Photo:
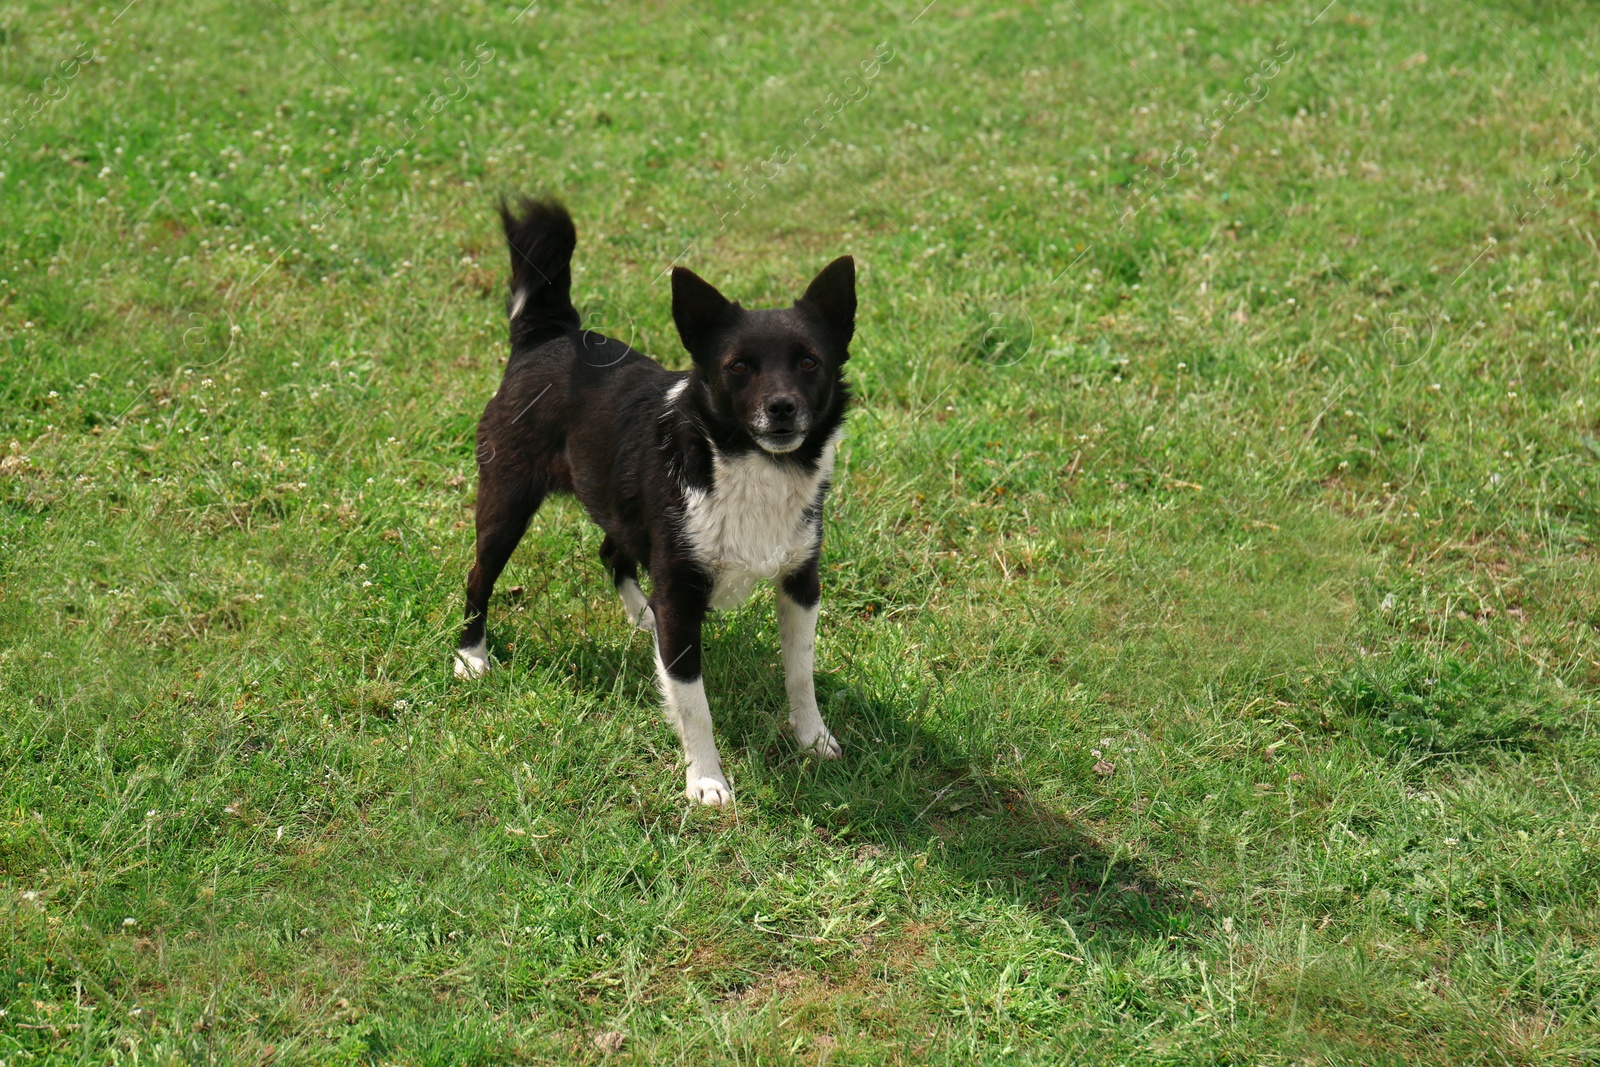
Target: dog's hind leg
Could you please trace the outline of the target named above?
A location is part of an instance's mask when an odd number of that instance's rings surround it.
[[[455,656],[454,671],[457,677],[469,679],[481,676],[489,667],[485,630],[487,608],[493,587],[545,495],[542,485],[528,484],[525,470],[493,469],[491,464],[480,465],[480,483],[476,511],[476,556],[468,580],[464,626]]]
[[[630,624],[639,629],[651,632],[655,630],[654,614],[638,583],[637,563],[627,552],[619,547],[608,533],[603,540],[600,550],[600,555],[610,571]]]
[[[787,692],[791,709],[789,721],[801,749],[809,754],[822,759],[839,759],[843,751],[821,718],[814,692],[814,664],[815,632],[820,600],[820,587],[816,561],[812,560],[803,570],[784,578],[779,589],[778,606],[780,637]]]

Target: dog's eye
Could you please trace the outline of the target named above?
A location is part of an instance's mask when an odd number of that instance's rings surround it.
[[[810,356],[806,356],[799,362],[799,368],[803,371],[809,372],[817,369],[819,365],[818,360]]]
[[[739,358],[728,365],[727,370],[732,373],[737,374],[746,374],[750,369],[748,362]]]

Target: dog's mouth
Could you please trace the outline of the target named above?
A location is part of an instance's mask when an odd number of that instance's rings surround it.
[[[754,432],[753,435],[758,444],[766,451],[773,454],[785,454],[793,451],[801,445],[806,436],[806,431],[792,430],[785,432]]]

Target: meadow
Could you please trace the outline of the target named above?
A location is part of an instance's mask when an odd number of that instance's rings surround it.
[[[1589,3],[1111,0],[835,4],[210,2],[67,5],[12,0],[0,22],[0,1064],[1589,1064],[1600,1062],[1600,242],[1600,23]],[[629,630],[597,557],[599,535],[570,500],[547,503],[501,581],[488,624],[498,671],[464,684],[449,669],[470,553],[474,426],[506,357],[499,194],[559,193],[579,222],[575,298],[589,325],[682,368],[665,271],[683,262],[750,307],[787,303],[836,254],[857,257],[861,307],[849,376],[858,394],[826,523],[817,693],[846,759],[816,766],[788,738],[771,592],[708,627],[707,686],[736,805],[690,807],[643,634]]]

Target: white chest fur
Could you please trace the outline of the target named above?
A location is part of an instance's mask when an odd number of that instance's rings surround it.
[[[721,610],[734,607],[746,600],[758,582],[786,575],[808,559],[821,538],[821,520],[816,508],[825,484],[832,476],[838,435],[824,449],[815,471],[809,473],[758,453],[729,457],[713,455],[713,485],[710,491],[687,490],[683,525],[696,560],[710,571],[715,581],[710,607]]]

